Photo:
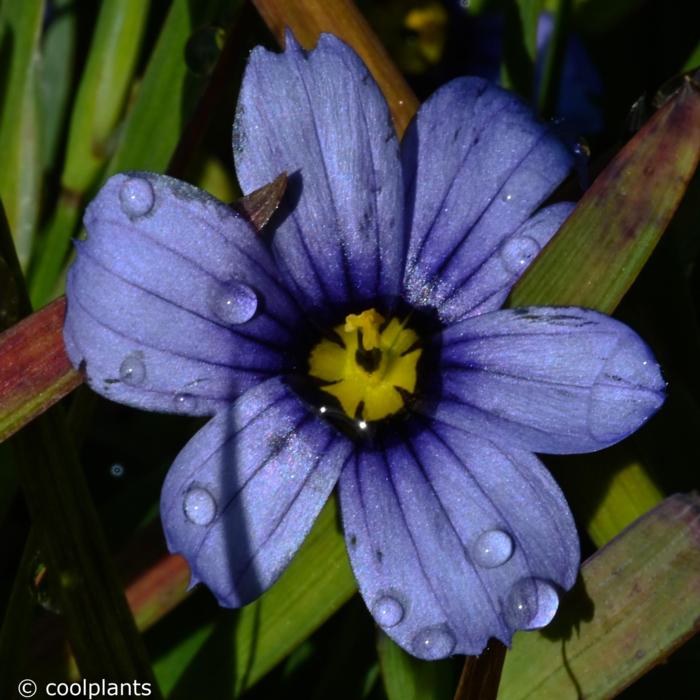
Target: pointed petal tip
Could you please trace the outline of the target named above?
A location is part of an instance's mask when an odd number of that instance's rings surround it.
[[[284,33],[284,51],[287,52],[287,51],[299,53],[304,53],[304,50],[300,43],[298,42],[294,33],[292,29],[287,26]]]

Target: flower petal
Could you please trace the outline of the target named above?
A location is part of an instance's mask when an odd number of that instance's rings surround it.
[[[543,307],[505,310],[470,318],[449,327],[442,333],[441,364],[442,396],[419,408],[447,422],[523,448],[545,453],[572,453],[594,451],[615,443],[640,427],[664,402],[665,386],[658,365],[648,347],[630,328],[612,318],[591,310],[568,307]]]
[[[340,489],[343,520],[350,558],[363,597],[379,625],[402,647],[420,658],[435,659],[454,654],[480,654],[492,636],[509,643],[514,630],[546,625],[556,612],[558,600],[554,586],[569,588],[575,580],[579,557],[577,533],[563,495],[540,462],[530,453],[501,447],[481,437],[437,422],[426,421],[421,430],[405,435],[405,440],[374,452],[360,452],[341,474]]]
[[[92,389],[109,398],[145,409],[201,415],[211,413],[251,386],[292,364],[285,354],[299,325],[299,311],[276,277],[274,262],[245,220],[229,208],[198,189],[168,177],[147,173],[131,173],[112,176],[86,211],[85,222],[89,235],[87,241],[76,241],[77,258],[69,273],[67,287],[68,306],[64,337],[68,354],[74,365],[83,367]]]
[[[504,240],[498,248],[475,270],[443,305],[440,312],[444,317],[455,318],[478,315],[499,309],[505,301],[513,286],[534,259],[557,231],[574,208],[574,203],[563,202],[542,209],[529,218],[516,232]]]
[[[308,53],[302,50],[289,32],[286,52],[277,55],[258,47],[252,52],[242,85],[234,131],[234,151],[237,174],[245,193],[255,189],[285,169],[290,175],[282,220],[277,226],[273,241],[276,258],[291,289],[297,289],[306,306],[321,312],[332,304],[354,303],[358,309],[378,296],[392,297],[399,294],[404,255],[402,211],[403,196],[397,138],[383,96],[356,53],[332,35],[322,35],[315,50]]]
[[[304,539],[333,488],[351,449],[349,441],[308,410],[290,389],[274,378],[245,393],[229,410],[218,413],[183,449],[168,473],[161,496],[161,516],[169,550],[183,554],[191,568],[194,582],[204,581],[224,607],[238,607],[255,599],[279,577]]]
[[[552,134],[549,127],[537,121],[529,108],[514,95],[481,79],[465,78],[455,80],[438,90],[421,108],[403,140],[402,150],[409,237],[408,259],[404,281],[405,294],[413,305],[436,308],[442,321],[456,320],[474,306],[474,299],[468,296],[464,308],[453,298],[489,258],[518,230],[568,173],[573,157]]]

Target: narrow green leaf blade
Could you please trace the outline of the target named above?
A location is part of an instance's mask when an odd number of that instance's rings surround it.
[[[337,526],[338,515],[336,502],[332,497],[319,516],[309,536],[279,581],[258,601],[234,613],[230,647],[234,648],[235,690],[239,693],[259,680],[345,603],[357,589],[347,558],[344,540]],[[139,629],[146,630],[160,620],[188,596],[189,569],[182,557],[164,554],[155,547],[148,546],[153,555],[153,564],[132,579],[126,590],[127,599]],[[174,647],[171,652],[156,662],[154,669],[158,680],[163,682],[166,694],[179,680],[181,675],[171,666],[174,658],[193,659],[211,636],[215,628],[210,625],[183,641],[181,648]],[[39,662],[46,663],[61,652],[53,646]],[[50,623],[43,628],[45,636],[50,637]],[[135,559],[134,555],[127,553],[125,561]]]
[[[132,79],[150,6],[150,0],[103,0],[92,40],[88,57],[74,105],[69,132],[65,166],[62,178],[63,187],[75,193],[84,193],[95,180],[109,153],[108,143],[122,114],[126,98]]]
[[[30,424],[2,449],[12,449],[12,461],[0,464],[3,469],[15,467],[41,551],[49,571],[50,588],[61,611],[69,639],[82,674],[87,678],[107,678],[118,682],[140,680],[152,684],[151,691],[154,698],[160,697],[150,663],[132,617],[81,467],[60,406],[56,406]],[[56,328],[51,332],[26,335],[27,323],[41,314],[36,314],[6,331],[1,344],[6,354],[0,364],[0,396],[24,394],[23,406],[42,401],[41,393],[35,392],[36,370],[43,379],[69,375],[54,370],[44,371],[44,359],[36,349],[49,338],[54,341],[43,350],[54,357],[49,366],[66,359],[62,342],[55,342]],[[14,275],[23,313],[28,309],[27,293],[12,246],[0,220],[0,249],[7,268]],[[58,303],[59,312],[47,316],[61,327],[63,314]],[[33,349],[34,354],[26,352],[28,346]]]
[[[49,171],[57,167],[56,161],[62,139],[72,87],[76,48],[78,9],[72,0],[54,0],[52,17],[44,29],[40,70],[40,101],[42,117],[42,136],[41,140],[44,170]]]
[[[214,634],[218,639],[217,648],[230,646],[234,658],[225,673],[230,669],[234,678],[233,694],[237,696],[254,684],[291,652],[349,599],[357,589],[346,554],[344,539],[337,526],[338,513],[335,499],[331,498],[322,511],[306,541],[278,582],[256,602],[243,608],[230,620],[222,619],[214,628],[206,627],[188,639],[180,650],[171,653],[189,657],[205,669],[212,659],[195,658],[202,655],[209,656],[208,649]],[[168,657],[156,665],[156,671],[169,688],[176,682],[174,697],[192,697],[201,674],[194,674],[194,680],[182,674],[173,673]],[[226,678],[217,673],[216,684],[226,684]],[[195,688],[190,688],[189,682],[194,682]]]
[[[689,57],[687,59],[684,65],[682,70],[687,72],[693,69],[700,68],[700,41],[695,46]]]
[[[37,529],[42,552],[49,572],[51,590],[65,622],[68,637],[82,675],[89,679],[107,678],[117,682],[132,682],[136,680],[152,683],[152,696],[158,698],[159,693],[145,649],[131,614],[82,470],[65,424],[65,419],[58,405],[13,437],[12,444],[17,454],[18,476],[33,522]]]
[[[61,178],[61,193],[53,216],[40,247],[36,264],[32,265],[30,285],[32,299],[37,306],[44,304],[50,297],[63,266],[71,237],[75,233],[84,194],[94,185],[110,153],[110,143],[122,114],[138,57],[150,3],[143,0],[105,0],[101,5],[85,68],[80,83],[71,116],[64,169]]]
[[[410,656],[399,647],[386,635],[379,631],[377,645],[382,677],[388,700],[450,700],[453,695],[456,680],[454,670],[454,666],[450,660],[431,662],[423,661]]]
[[[534,84],[534,68],[537,52],[537,29],[539,16],[544,6],[544,0],[516,0],[506,5],[506,19],[503,56],[501,68],[501,81],[504,86],[515,91],[527,99],[531,96]]]
[[[163,693],[166,697],[171,697],[174,689],[185,673],[192,662],[215,632],[215,622],[207,622],[188,635],[170,650],[154,661],[154,671],[156,678]]]
[[[517,0],[516,3],[518,7],[522,29],[523,41],[529,57],[534,64],[537,52],[537,30],[539,18],[544,8],[545,0]]]
[[[555,237],[522,277],[511,295],[511,306],[525,306],[535,304],[576,305],[611,312],[636,278],[666,228],[684,193],[700,159],[700,92],[692,81],[686,80],[681,90],[664,105],[620,152],[594,182]]]
[[[134,105],[124,126],[119,145],[108,166],[108,174],[133,169],[162,171],[166,169],[175,150],[183,130],[192,114],[199,98],[208,82],[209,73],[196,74],[190,70],[185,60],[188,41],[196,29],[207,24],[216,22],[224,7],[231,7],[232,3],[221,0],[203,0],[194,4],[188,0],[174,0],[150,59]],[[232,6],[237,6],[240,0],[235,0]]]
[[[512,651],[507,655],[499,695],[500,700],[518,700],[535,697],[541,700],[566,700],[584,697],[593,699],[613,697],[656,664],[663,662],[670,653],[698,631],[700,624],[700,549],[697,544],[700,521],[700,498],[695,494],[672,496],[636,522],[586,562],[581,571],[582,582],[563,600],[559,615],[551,626],[539,633],[517,633]]]
[[[234,643],[237,693],[252,685],[288,654],[356,592],[356,584],[347,558],[344,539],[337,526],[338,513],[335,499],[331,498],[321,513],[307,540],[279,581],[257,602],[242,609],[236,626]]]
[[[0,153],[3,157],[0,172],[0,197],[3,201],[21,265],[25,267],[28,261],[36,224],[38,220],[41,180],[40,116],[38,106],[38,77],[39,45],[44,8],[44,0],[5,0],[0,9],[0,45],[3,57],[10,60],[3,70],[10,69],[6,79],[6,91],[0,117]]]

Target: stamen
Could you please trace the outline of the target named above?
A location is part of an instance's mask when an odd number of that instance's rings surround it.
[[[408,319],[400,321],[394,317],[387,322],[381,314],[374,309],[368,309],[359,314],[351,314],[346,317],[344,324],[334,328],[333,332],[342,342],[342,346],[328,340],[321,340],[313,349],[309,358],[309,374],[325,383],[320,387],[323,391],[336,397],[346,415],[354,420],[377,421],[401,411],[413,395],[417,381],[416,370],[418,360],[422,352],[417,334],[405,325]]]
[[[372,350],[378,347],[379,343],[379,328],[385,321],[384,317],[373,308],[356,315],[350,313],[345,320],[344,331],[351,333],[356,330],[359,332],[361,348],[368,351]]]

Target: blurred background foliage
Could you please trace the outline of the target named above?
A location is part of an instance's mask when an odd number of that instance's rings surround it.
[[[0,697],[13,697],[18,678],[57,680],[79,677],[75,659],[86,678],[156,679],[165,698],[298,695],[308,698],[440,699],[454,697],[464,660],[417,663],[379,634],[358,595],[346,560],[334,501],[328,505],[308,541],[283,578],[259,602],[239,612],[219,609],[206,589],[186,593],[187,567],[165,553],[158,518],[158,494],[167,467],[201,421],[142,413],[104,401],[83,387],[0,447]],[[0,0],[0,194],[7,220],[0,222],[0,330],[61,295],[73,237],[80,236],[83,208],[109,174],[133,168],[167,172],[201,186],[226,202],[239,197],[229,142],[238,87],[248,52],[257,44],[276,46],[253,4],[240,0]],[[421,101],[450,78],[475,71],[516,90],[556,126],[578,156],[578,168],[561,193],[577,199],[629,139],[642,133],[633,150],[673,170],[688,155],[683,133],[659,149],[641,126],[670,98],[691,109],[697,90],[679,99],[680,75],[700,65],[700,39],[692,3],[649,0],[364,0],[357,5]],[[672,687],[675,698],[696,696],[700,646],[691,638],[700,615],[697,501],[672,500],[592,561],[550,630],[518,636],[505,667],[500,697],[655,697]],[[646,256],[628,276],[635,283],[616,312],[649,340],[670,383],[669,403],[651,423],[624,444],[598,454],[547,460],[566,493],[579,524],[585,558],[669,494],[692,491],[698,485],[700,244],[700,180],[694,176],[665,235],[637,278]],[[644,180],[638,172],[629,206],[641,206],[663,182]],[[591,653],[575,673],[568,664],[566,643],[578,639]],[[608,277],[625,274],[626,261],[612,257],[601,266]],[[598,196],[593,205],[614,220],[611,204]],[[527,284],[516,292],[527,302],[534,298]],[[666,225],[650,233],[649,253]],[[543,678],[532,677],[532,666],[549,670]],[[564,243],[563,254],[573,256],[574,243]],[[120,592],[125,586],[132,619]],[[86,638],[91,625],[105,628]],[[689,118],[697,135],[698,117]]]

